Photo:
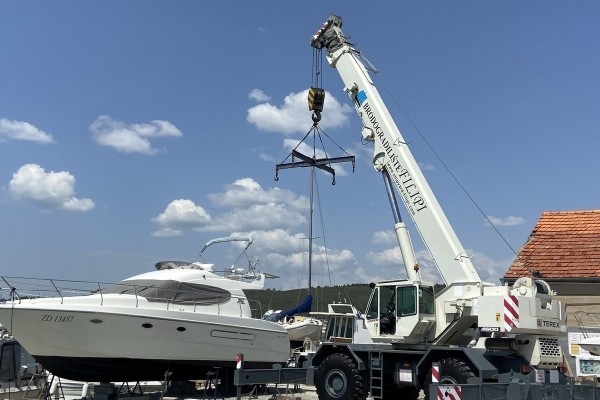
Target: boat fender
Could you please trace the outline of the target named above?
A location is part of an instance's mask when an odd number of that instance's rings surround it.
[[[51,396],[55,393],[59,383],[59,379],[58,378],[53,380],[51,385],[50,390],[49,392]]]

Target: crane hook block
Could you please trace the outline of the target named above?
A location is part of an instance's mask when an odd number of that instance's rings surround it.
[[[314,111],[312,117],[313,122],[313,126],[317,126],[321,119],[321,116],[319,111]]]
[[[310,111],[315,111],[320,113],[323,109],[325,97],[325,90],[321,88],[310,87],[308,94],[308,105]]]

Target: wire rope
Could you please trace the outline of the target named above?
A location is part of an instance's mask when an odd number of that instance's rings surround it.
[[[381,85],[390,97],[395,105],[402,113],[421,138],[426,145],[460,188],[479,212],[513,253],[516,257],[517,253],[504,236],[490,219],[465,187],[459,180],[425,136],[410,117],[391,92],[385,83],[378,75],[378,79],[381,83]]]

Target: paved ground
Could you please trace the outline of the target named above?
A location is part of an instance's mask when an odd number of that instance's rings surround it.
[[[285,386],[277,387],[274,385],[269,385],[258,390],[253,391],[243,390],[239,399],[246,400],[318,400],[315,388],[310,386],[300,386],[295,389],[291,387],[287,388]],[[229,400],[238,399],[235,393],[223,396],[219,393],[209,391],[205,394],[203,390],[199,390],[194,395],[184,394],[176,396],[172,395],[163,397],[164,400],[197,400],[201,399],[210,400]]]
[[[204,389],[204,381],[196,381],[195,385],[191,382],[187,382],[180,386],[175,385],[170,387],[166,395],[161,397],[160,387],[155,388],[148,386],[145,393],[149,395],[137,400],[230,400],[237,399],[237,395],[234,391],[223,396],[221,392],[215,392],[212,388]],[[280,385],[270,384],[254,390],[242,389],[240,400],[319,400],[315,387],[306,385]],[[424,398],[423,392],[421,392],[420,399]],[[153,390],[152,394],[148,393]]]
[[[251,399],[266,400],[270,399],[289,400],[317,400],[318,398],[315,388],[311,386],[298,386],[297,388],[281,386],[277,387],[270,385],[258,393],[243,393],[240,399]],[[227,399],[236,399],[236,395],[232,397],[228,397]]]
[[[294,391],[292,386],[287,388],[284,386],[269,385],[258,392],[243,392],[241,396],[241,400],[317,400],[318,398],[315,388],[311,386],[300,385]],[[210,393],[204,398],[201,393],[199,397],[195,397],[196,399],[219,400],[221,399],[232,400],[237,398],[237,396],[214,397],[214,394]],[[423,391],[418,399],[424,399]]]
[[[272,399],[283,400],[317,400],[318,398],[316,391],[314,387],[306,386],[302,386],[298,392],[293,392],[285,393],[285,391],[280,390],[275,390],[275,388],[268,388],[268,393],[262,394],[257,397],[253,397],[253,399],[264,400]],[[250,394],[245,394],[247,395],[241,397],[242,400],[251,399]],[[424,396],[422,391],[419,399],[423,399]],[[236,397],[226,398],[227,399],[236,399]]]

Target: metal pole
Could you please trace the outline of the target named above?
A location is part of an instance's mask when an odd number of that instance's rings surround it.
[[[308,266],[308,288],[310,293],[312,289],[312,254],[313,226],[314,194],[314,180],[315,170],[314,166],[311,166],[310,183],[310,210],[309,233]]]
[[[243,367],[244,357],[242,353],[238,353],[236,359],[236,369],[239,370],[243,369]],[[236,396],[237,400],[241,400],[241,384],[236,385]]]

